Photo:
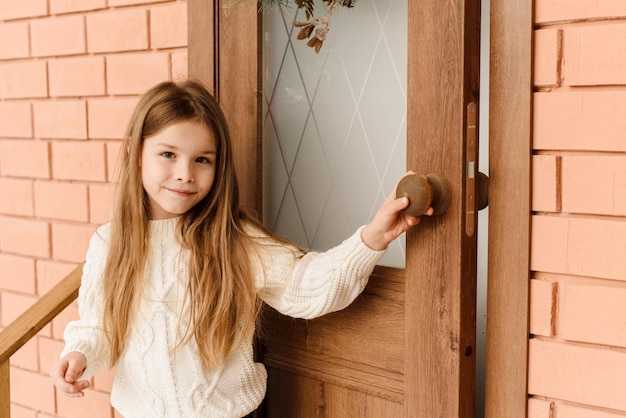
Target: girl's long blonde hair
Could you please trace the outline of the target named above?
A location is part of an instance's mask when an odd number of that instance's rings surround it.
[[[140,100],[132,116],[126,134],[127,143],[122,147],[117,198],[112,225],[110,244],[104,274],[104,294],[105,300],[103,326],[111,347],[110,362],[115,365],[125,349],[132,318],[142,293],[144,268],[150,242],[148,201],[141,182],[141,156],[143,141],[173,123],[188,120],[199,120],[213,132],[217,143],[217,155],[215,179],[211,190],[205,198],[181,217],[178,223],[178,238],[182,246],[190,252],[185,302],[189,304],[190,321],[182,344],[194,338],[197,343],[203,366],[207,368],[222,363],[239,338],[249,337],[254,331],[258,307],[250,263],[249,253],[254,244],[243,228],[243,222],[258,223],[240,212],[237,180],[232,159],[231,141],[225,118],[216,100],[199,82],[187,81],[181,83],[163,82],[149,90]]]

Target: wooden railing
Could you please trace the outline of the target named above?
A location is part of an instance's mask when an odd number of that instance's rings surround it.
[[[32,306],[9,325],[0,333],[0,418],[10,418],[10,357],[18,350],[74,300],[77,298],[82,273],[83,265],[81,264],[48,292],[40,298]]]

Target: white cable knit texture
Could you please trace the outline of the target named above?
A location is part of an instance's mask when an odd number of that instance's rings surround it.
[[[186,276],[184,263],[180,263],[181,248],[175,237],[176,222],[177,218],[150,222],[152,244],[146,264],[145,286],[137,316],[132,323],[127,347],[118,364],[111,395],[111,404],[126,418],[185,417],[239,418],[253,411],[261,402],[265,394],[267,376],[264,366],[253,361],[252,340],[232,350],[224,365],[207,373],[203,372],[194,340],[174,350],[185,330],[186,322],[178,317],[189,318],[183,299]],[[253,263],[259,298],[285,315],[301,318],[314,318],[346,307],[362,292],[374,267],[384,252],[371,250],[360,239],[360,230],[337,247],[322,253],[311,252],[301,257],[291,248],[262,237],[261,262]],[[103,302],[102,277],[110,233],[110,223],[99,227],[90,242],[78,298],[80,319],[69,323],[64,334],[66,345],[61,356],[73,351],[81,352],[87,357],[87,367],[81,379],[88,379],[99,370],[108,368],[109,349],[102,329],[102,312]]]

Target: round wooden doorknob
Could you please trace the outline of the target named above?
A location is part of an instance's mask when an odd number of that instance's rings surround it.
[[[429,207],[433,207],[434,215],[438,215],[444,213],[448,208],[451,202],[451,187],[449,181],[440,174],[433,173],[428,175],[412,174],[403,177],[398,184],[396,190],[396,198],[405,197],[409,198],[409,206],[402,211],[406,214],[417,217],[421,216]]]

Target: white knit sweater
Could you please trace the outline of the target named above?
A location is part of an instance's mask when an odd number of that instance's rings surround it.
[[[175,237],[177,218],[150,222],[151,246],[146,264],[145,285],[137,316],[132,323],[127,347],[118,362],[111,395],[111,404],[126,418],[184,417],[239,418],[253,411],[261,402],[265,394],[267,374],[263,365],[253,361],[252,340],[232,350],[224,365],[207,373],[203,372],[194,341],[174,350],[184,331],[185,321],[180,321],[178,316],[187,314],[183,300],[186,276],[185,266],[180,261],[181,248]],[[311,252],[299,258],[292,248],[267,241],[262,250],[262,265],[254,265],[258,295],[263,301],[284,314],[300,318],[314,318],[346,307],[360,294],[377,262],[384,252],[371,250],[360,239],[360,230],[337,247],[322,253]],[[81,352],[87,357],[87,368],[80,379],[89,379],[99,370],[110,368],[108,345],[103,333],[102,318],[103,302],[102,279],[111,227],[110,223],[100,227],[90,241],[78,299],[80,319],[69,323],[64,334],[66,344],[61,356],[73,351]]]

